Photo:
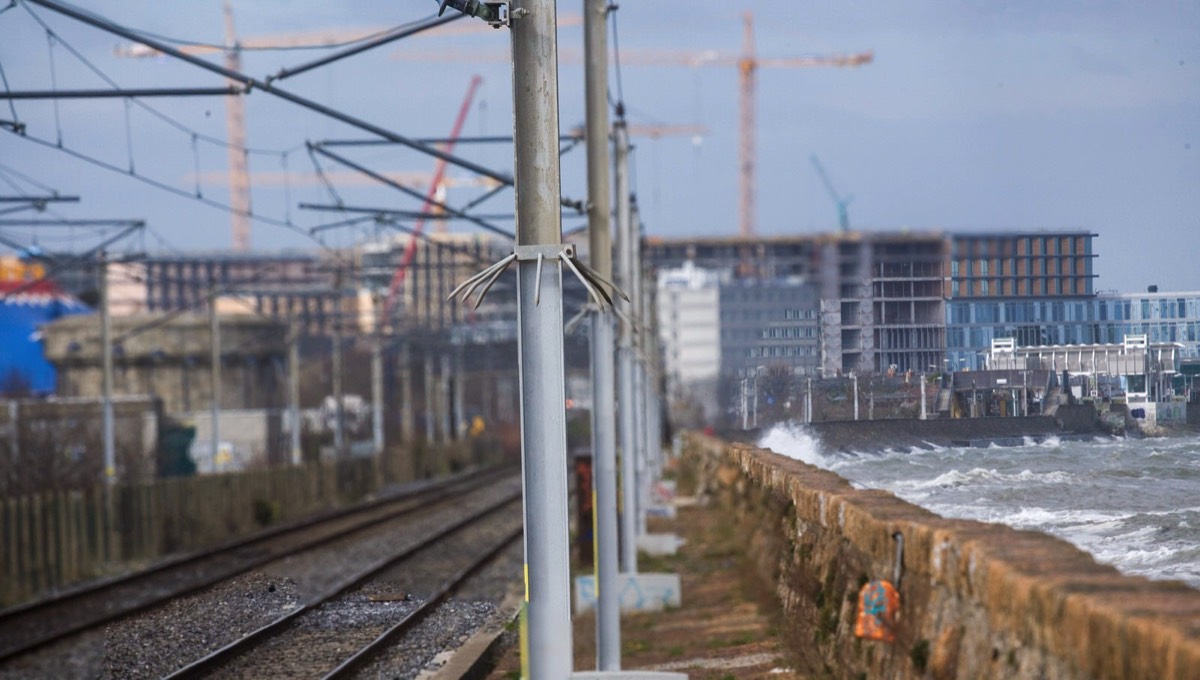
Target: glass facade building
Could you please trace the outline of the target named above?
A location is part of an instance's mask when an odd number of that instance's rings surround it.
[[[1181,358],[1200,358],[1200,291],[1187,292],[1152,292],[1125,294],[1107,293],[1084,299],[989,300],[951,301],[947,307],[948,368],[952,370],[977,370],[983,366],[983,356],[994,338],[1013,338],[1018,346],[1100,344],[1120,344],[1129,335],[1146,335],[1150,343],[1179,343],[1184,345]]]

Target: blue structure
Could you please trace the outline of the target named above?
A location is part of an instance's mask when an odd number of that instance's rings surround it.
[[[56,378],[54,368],[44,357],[38,331],[40,326],[63,316],[91,312],[89,308],[76,299],[63,293],[51,282],[0,281],[0,372],[0,394],[15,392],[54,393]]]

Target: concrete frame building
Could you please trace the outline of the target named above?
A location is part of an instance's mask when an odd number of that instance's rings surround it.
[[[948,273],[948,244],[942,233],[868,233],[853,232],[773,238],[749,241],[735,237],[673,240],[646,239],[647,260],[659,268],[676,268],[688,261],[701,268],[730,270],[735,280],[805,280],[815,287],[819,338],[820,372],[825,378],[857,372],[883,372],[894,366],[899,370],[925,370],[931,365],[942,366],[945,348],[945,302]]]

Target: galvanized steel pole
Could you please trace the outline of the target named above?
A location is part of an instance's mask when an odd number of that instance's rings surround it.
[[[293,465],[300,465],[302,461],[301,438],[301,427],[299,409],[299,335],[298,326],[293,322],[290,327],[288,339],[289,349],[288,367],[289,371],[288,399],[289,407],[291,454],[291,461]]]
[[[377,327],[371,350],[371,380],[372,402],[372,428],[374,451],[377,456],[383,455],[385,445],[384,436],[383,407],[383,387],[382,336],[380,330]]]
[[[217,309],[217,288],[215,282],[210,285],[209,308],[210,335],[211,415],[211,440],[210,444],[213,468],[215,472],[218,463],[220,448],[220,443],[221,375],[221,351],[220,324]]]
[[[561,260],[540,254],[532,258],[524,253],[561,247],[560,183],[556,11],[554,0],[516,0],[511,10],[515,138],[515,176],[516,182],[518,311],[524,494],[524,520],[530,677],[540,680],[562,680],[569,677],[573,669],[572,630],[570,612],[569,549]]]
[[[455,439],[463,439],[467,432],[465,409],[464,401],[465,397],[466,373],[463,345],[459,344],[455,347],[453,385],[453,406],[452,421],[454,425]]]
[[[347,452],[345,444],[344,417],[343,371],[340,284],[340,275],[339,277],[337,311],[335,311],[332,340],[332,389],[335,403],[334,442],[334,447],[338,458],[344,457]]]
[[[448,443],[454,440],[451,413],[452,408],[451,401],[451,357],[447,354],[442,354],[440,361],[440,373],[438,387],[438,402],[440,429],[442,441]]]
[[[423,383],[424,393],[424,427],[425,441],[429,444],[436,444],[435,419],[434,407],[435,403],[434,386],[434,374],[433,359],[427,346],[422,348],[424,363],[424,379]]]
[[[618,558],[619,552],[617,494],[614,343],[613,314],[597,307],[591,318],[592,422],[595,557],[597,670],[620,671],[620,618],[618,590]],[[612,280],[611,200],[609,176],[607,78],[607,0],[584,0],[585,93],[588,189],[589,254],[591,267],[604,278]]]
[[[636,520],[637,536],[647,535],[645,508],[648,500],[647,456],[649,449],[647,422],[647,387],[645,357],[647,325],[645,315],[645,302],[643,296],[643,275],[641,253],[641,224],[640,213],[631,188],[630,208],[631,212],[628,245],[631,251],[631,297],[633,301],[633,311],[631,315],[638,327],[633,339],[633,349],[631,353],[633,363],[635,439],[635,475],[633,479],[636,485],[634,513]]]
[[[104,479],[108,492],[107,496],[111,501],[112,495],[111,490],[116,481],[115,456],[115,430],[113,400],[113,363],[110,300],[108,280],[108,262],[106,253],[100,253],[99,278],[101,329],[102,379],[102,427],[104,463]],[[12,425],[15,432],[18,424],[14,418]]]
[[[634,357],[632,321],[635,317],[631,302],[623,303],[614,299],[615,304],[624,304],[626,318],[621,325],[618,355],[619,383],[618,413],[620,428],[620,472],[621,488],[620,541],[621,548],[620,559],[621,573],[637,574],[636,469],[635,458],[637,450],[634,385]],[[628,160],[629,147],[627,129],[623,119],[618,119],[614,125],[615,159],[615,195],[617,223],[618,283],[629,291],[632,299],[633,263],[630,191]]]
[[[415,412],[413,402],[413,371],[410,341],[406,339],[402,341],[399,362],[399,367],[401,383],[401,408],[400,417],[401,439],[406,444],[411,444],[415,439]]]

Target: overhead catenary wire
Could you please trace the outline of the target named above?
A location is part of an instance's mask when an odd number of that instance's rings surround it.
[[[6,92],[10,92],[11,90],[2,62],[0,62],[0,83],[2,83]],[[15,103],[10,99],[8,103],[14,125],[19,121],[15,107]],[[5,9],[11,8],[11,4],[10,7]]]
[[[398,31],[403,31],[428,21],[437,15],[432,15],[424,19],[377,31],[349,40],[327,43],[316,43],[309,45],[270,46],[255,46],[239,45],[238,49],[245,52],[254,51],[303,51],[344,48],[370,41]],[[144,30],[139,30],[142,34],[160,41],[187,47],[209,48],[218,51],[224,51],[228,49],[228,45],[175,38]]]
[[[144,110],[170,126],[189,135],[194,135],[201,140],[222,148],[234,148],[241,149],[253,154],[273,155],[281,152],[277,149],[263,149],[231,144],[226,140],[201,133],[183,124],[142,101],[135,99],[134,103]],[[118,84],[78,50],[51,29],[48,23],[22,0],[20,4],[33,19],[49,34],[54,36],[58,43],[105,83],[114,89],[121,89]],[[288,150],[295,150],[298,146]]]
[[[52,90],[57,90],[57,81],[56,68],[54,56],[54,44],[55,40],[53,32],[47,28],[46,32],[48,48],[49,66]],[[54,116],[57,138],[57,145],[62,147],[63,139],[59,106],[59,102],[55,100],[53,106]]]
[[[64,15],[114,34],[143,43],[168,55],[240,83],[249,88],[256,88],[284,100],[346,124],[407,146],[412,149],[503,183],[512,184],[512,178],[478,164],[442,151],[434,147],[417,143],[409,138],[315,101],[282,89],[264,81],[190,55],[101,17],[56,0],[22,0],[23,5],[31,3],[46,7]]]
[[[135,172],[129,172],[108,162],[93,157],[65,146],[59,146],[47,140],[28,134],[20,134],[18,138],[49,148],[56,149],[73,157],[101,168],[130,177],[161,190],[223,210],[232,214],[236,212],[230,205],[194,194],[166,183]],[[308,237],[307,231],[287,221],[247,212],[246,216],[261,223],[285,228],[298,234]],[[316,241],[321,247],[326,247],[322,242]]]
[[[616,102],[612,102],[611,93],[609,99],[615,115],[619,119],[623,119],[625,115],[619,37],[617,15],[620,6],[615,3],[610,3],[607,8],[611,23],[611,30],[613,38],[613,49],[614,69],[617,94]]]

